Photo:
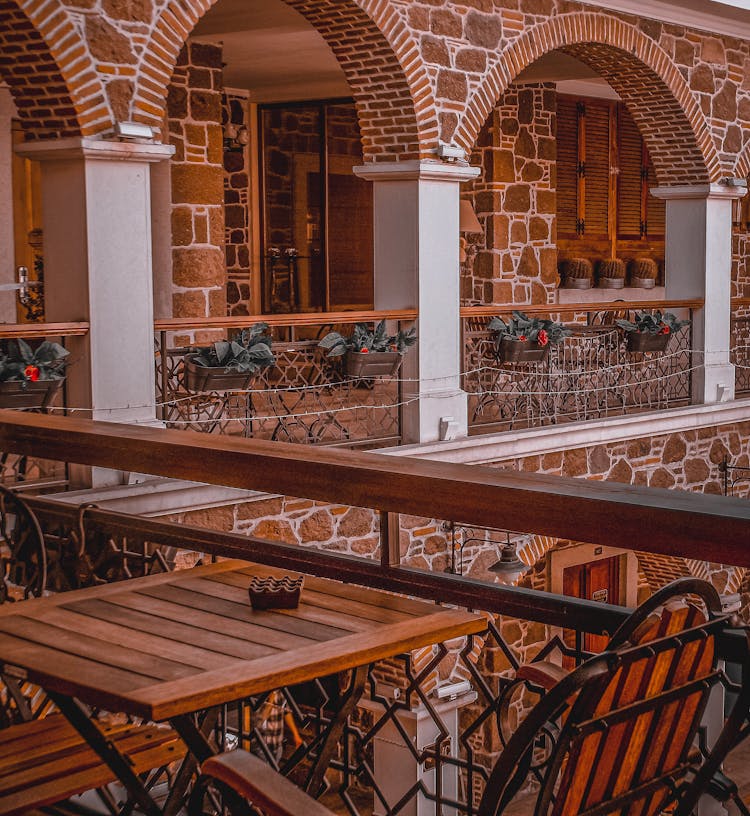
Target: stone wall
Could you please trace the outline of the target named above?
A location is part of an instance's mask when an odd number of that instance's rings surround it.
[[[251,260],[249,146],[234,145],[224,151],[225,252],[227,277],[227,307],[229,316],[246,315],[260,311],[258,304],[251,304],[250,258]],[[248,101],[246,97],[226,92],[223,98],[222,122],[230,123],[238,129],[249,127]]]
[[[226,316],[224,236],[224,187],[222,113],[222,52],[219,46],[193,42],[182,50],[169,88],[168,103],[169,142],[176,147],[171,167],[172,199],[173,285],[173,317]]]
[[[511,85],[481,129],[471,160],[472,165],[481,167],[481,174],[466,197],[471,199],[483,230],[482,236],[468,236],[468,260],[462,271],[461,296],[466,302],[493,303],[544,304],[555,302],[557,281],[556,220],[556,93],[554,84]]]

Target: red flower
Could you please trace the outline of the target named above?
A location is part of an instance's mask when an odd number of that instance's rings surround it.
[[[369,349],[365,347],[360,350],[360,353],[369,353]]]
[[[537,344],[543,347],[547,345],[549,341],[549,336],[545,329],[540,329],[537,336]]]
[[[669,335],[671,331],[668,325],[664,325],[659,329],[659,334],[664,335]]]
[[[526,341],[527,339],[528,338],[524,335],[520,335],[518,338],[519,341]]]
[[[33,365],[27,365],[24,370],[24,376],[29,380],[34,381],[38,381],[40,376],[40,371],[38,367]]]

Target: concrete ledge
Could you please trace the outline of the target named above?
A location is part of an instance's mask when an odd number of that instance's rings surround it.
[[[509,459],[601,444],[622,442],[631,439],[660,436],[675,433],[750,421],[750,398],[725,403],[687,406],[682,408],[545,427],[474,436],[451,441],[384,449],[375,452],[387,455],[410,456],[438,461],[468,464],[486,464]]]

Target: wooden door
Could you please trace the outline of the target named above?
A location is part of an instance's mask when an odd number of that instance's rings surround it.
[[[620,604],[620,564],[621,556],[613,556],[586,563],[571,566],[563,569],[563,593],[569,596],[613,604]],[[586,651],[599,652],[606,648],[608,637],[586,634],[584,638],[583,646]],[[565,642],[570,642],[568,637]]]

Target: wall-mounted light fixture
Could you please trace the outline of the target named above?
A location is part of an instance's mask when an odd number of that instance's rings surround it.
[[[223,133],[224,139],[224,151],[242,151],[249,143],[250,139],[250,135],[247,127],[243,125],[239,125],[229,122],[224,127]]]
[[[462,199],[459,203],[460,204],[459,215],[459,232],[461,233],[459,247],[459,263],[465,263],[467,259],[467,240],[463,234],[483,234],[483,229],[478,219],[473,206],[469,200]]]
[[[518,580],[529,568],[518,556],[516,543],[511,542],[510,536],[510,532],[506,532],[506,541],[502,546],[500,554],[500,559],[488,568],[496,577],[499,582],[508,585],[514,585]]]
[[[122,122],[116,121],[114,125],[114,133],[117,138],[121,140],[153,140],[155,137],[154,129],[148,125],[136,122]]]

